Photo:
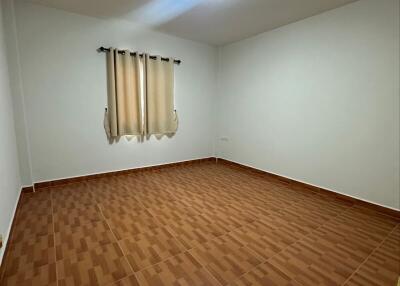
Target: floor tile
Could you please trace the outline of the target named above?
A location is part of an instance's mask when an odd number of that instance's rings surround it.
[[[297,242],[271,258],[268,262],[289,277],[304,285],[342,285],[346,280],[369,255],[377,244],[370,241],[354,240],[351,233],[341,233],[340,236],[335,236],[335,229],[326,229],[322,230],[318,230]]]
[[[219,286],[218,282],[209,274],[193,256],[192,256],[187,252],[173,257],[151,267],[145,269],[137,273],[138,280],[141,286],[158,286],[162,285],[169,286],[185,285],[198,286],[213,286],[211,285]]]
[[[42,265],[41,267],[27,269],[14,275],[8,276],[4,279],[1,285],[6,286],[17,286],[15,285],[22,286],[57,286],[56,273],[56,267],[55,263],[46,265]]]
[[[183,248],[177,240],[164,228],[153,228],[147,232],[139,234],[133,237],[126,238],[120,241],[121,248],[126,256],[134,271],[138,271],[146,267],[156,264],[169,257],[174,256],[182,252]]]
[[[103,220],[101,213],[97,206],[88,207],[83,209],[69,209],[54,213],[54,228],[56,232],[59,232],[66,228],[73,227],[77,227],[82,226]]]
[[[55,233],[56,258],[59,260],[66,258],[72,255],[75,255],[106,244],[112,243],[116,241],[113,234],[105,221],[100,221],[78,226],[66,226],[60,231]]]
[[[32,216],[42,216],[51,215],[52,213],[52,202],[49,194],[46,198],[41,198],[39,194],[39,196],[34,195],[36,196],[32,197],[31,197],[29,201],[21,202],[17,213],[17,219],[21,221],[21,220],[25,221],[27,219]]]
[[[6,274],[0,284],[9,286],[74,285],[139,286],[154,285],[288,285],[340,285],[379,286],[394,285],[400,273],[400,228],[398,220],[356,203],[338,199],[328,194],[267,175],[221,164],[210,162],[101,178],[59,186],[48,187],[39,192],[21,195],[13,232],[10,237],[9,251],[3,262]]]
[[[42,266],[54,263],[55,262],[54,235],[45,235],[43,236],[38,236],[32,237],[28,240],[24,240],[10,245],[9,253],[7,257],[7,263],[5,275],[8,276],[12,275],[29,270],[29,269],[38,268]]]
[[[112,218],[107,221],[112,231],[116,236],[118,240],[125,238],[135,236],[147,232],[152,229],[159,227],[159,225],[156,219],[152,217],[144,216],[120,215],[122,216]]]
[[[295,281],[277,268],[267,262],[258,266],[246,273],[242,276],[230,284],[228,285],[237,286],[298,286],[302,285]]]
[[[133,217],[152,218],[153,216],[149,210],[144,208],[135,206],[129,207],[129,205],[124,205],[118,206],[115,204],[112,205],[108,204],[101,204],[100,206],[102,214],[103,214],[106,219],[113,220],[119,220],[120,217]]]
[[[287,223],[278,217],[274,216],[270,216],[262,221],[256,221],[233,231],[231,234],[245,245],[256,253],[262,260],[266,260],[303,237],[301,229]]]
[[[195,258],[199,260],[222,285],[225,285],[233,281],[254,267],[260,264],[261,260],[249,249],[242,243],[232,235],[229,234],[222,237],[217,238],[198,247],[189,251]]]
[[[57,261],[57,272],[58,284],[59,286],[80,285],[104,285],[108,283],[116,282],[132,274],[132,270],[117,243],[110,243],[112,244],[102,245],[94,249],[74,255],[62,260]]]
[[[172,221],[168,221],[164,222],[164,223],[172,233],[185,248],[187,250],[198,246],[211,240],[215,238],[223,235],[229,232],[230,228],[220,222],[213,221],[211,217],[200,215],[198,216],[180,220]]]
[[[16,243],[33,239],[38,236],[44,236],[48,235],[53,234],[53,218],[51,214],[47,215],[33,215],[20,219],[17,218],[13,232],[11,238],[11,243]]]
[[[387,286],[396,285],[396,284],[400,278],[400,226],[397,227],[385,240],[382,245],[373,252],[345,285],[352,286],[360,285],[367,286]]]
[[[132,275],[119,281],[109,286],[140,286],[138,281],[135,275]]]

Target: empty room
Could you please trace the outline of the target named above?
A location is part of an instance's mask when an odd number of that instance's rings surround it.
[[[400,0],[0,0],[0,286],[7,286],[287,286],[400,286],[400,143],[399,26]]]

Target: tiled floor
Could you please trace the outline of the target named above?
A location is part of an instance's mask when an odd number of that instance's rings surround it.
[[[1,285],[101,285],[118,286],[139,285],[143,286],[164,285],[184,286],[201,285],[358,285],[395,286],[400,272],[400,227],[397,220],[332,197],[293,187],[277,180],[226,165],[207,162],[93,180],[56,187],[23,196],[17,216]]]

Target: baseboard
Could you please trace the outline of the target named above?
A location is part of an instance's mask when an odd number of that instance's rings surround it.
[[[195,159],[164,164],[149,166],[121,170],[101,173],[87,175],[67,178],[46,181],[34,183],[34,191],[39,191],[42,189],[62,185],[79,182],[95,179],[113,176],[123,175],[152,170],[156,170],[178,166],[185,165],[195,164],[205,162],[215,162],[216,158],[214,157],[209,157],[207,158]]]
[[[13,215],[11,220],[9,226],[8,232],[6,237],[4,237],[3,245],[4,249],[3,255],[0,260],[0,283],[2,280],[3,276],[5,273],[5,267],[3,263],[6,259],[9,251],[9,247],[12,236],[13,231],[14,229],[15,223],[19,208],[22,194],[23,194],[22,189],[25,187],[22,187],[18,196],[18,199],[15,205]]]
[[[395,209],[385,206],[384,206],[358,198],[357,198],[331,190],[323,188],[289,178],[266,171],[225,159],[217,158],[217,162],[243,169],[266,176],[278,180],[291,186],[298,189],[305,189],[310,191],[323,193],[323,194],[334,197],[334,198],[347,201],[353,204],[356,204],[364,208],[372,210],[395,218],[400,220],[400,210]]]
[[[157,165],[108,172],[81,176],[53,180],[34,183],[34,187],[31,186],[23,187],[22,192],[27,193],[34,191],[39,191],[46,188],[56,186],[79,182],[95,179],[113,176],[123,175],[145,171],[156,170],[178,166],[187,165],[205,162],[214,162],[221,163],[233,166],[266,176],[272,179],[278,180],[283,183],[287,184],[296,189],[301,190],[306,190],[316,192],[320,192],[338,199],[347,201],[353,204],[356,204],[367,209],[373,210],[395,218],[400,219],[400,210],[394,209],[371,202],[345,194],[303,182],[266,171],[258,169],[254,167],[241,164],[236,162],[221,158],[210,157],[204,158]]]
[[[22,193],[30,193],[34,192],[34,190],[33,186],[23,186],[21,190]]]

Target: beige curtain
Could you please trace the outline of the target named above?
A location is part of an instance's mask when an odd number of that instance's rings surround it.
[[[119,54],[117,49],[111,48],[107,55],[107,68],[108,90],[108,109],[105,118],[105,128],[109,138],[127,135],[143,135],[144,129],[143,127],[142,105],[140,70],[141,60],[139,56],[131,56],[128,50],[123,54]]]
[[[176,132],[178,125],[178,121],[176,112],[174,109],[174,61],[172,58],[167,61],[162,61],[160,55],[155,59],[150,59],[149,55],[146,55],[144,69],[145,93],[145,133],[148,135],[156,134],[154,135],[172,134]]]

